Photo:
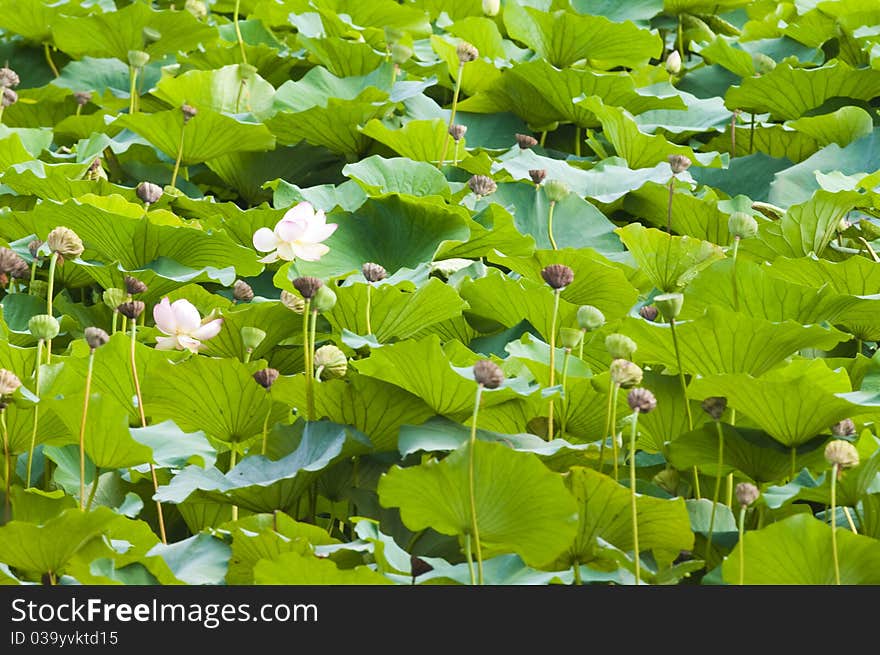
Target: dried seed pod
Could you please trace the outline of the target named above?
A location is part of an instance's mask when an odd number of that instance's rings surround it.
[[[28,243],[28,248],[29,252],[33,258],[38,259],[42,258],[39,251],[44,243],[41,239],[35,238]]]
[[[14,251],[8,248],[0,248],[0,272],[10,275],[15,278],[25,278],[29,277],[29,267],[26,261]]]
[[[458,124],[452,124],[448,129],[448,133],[456,142],[461,140],[465,135],[467,131],[467,126]]]
[[[702,409],[714,420],[719,421],[727,407],[727,397],[718,397],[707,397],[701,404]]]
[[[468,180],[468,185],[472,192],[481,197],[488,195],[496,191],[497,185],[493,179],[484,175],[474,175]]]
[[[651,322],[655,321],[659,313],[659,309],[654,305],[645,305],[639,309],[639,313],[641,317]]]
[[[159,201],[163,195],[163,191],[161,187],[153,183],[146,181],[139,183],[136,189],[136,192],[139,199],[146,204],[153,204]]]
[[[681,155],[670,155],[668,159],[673,174],[678,174],[687,170],[690,166],[692,162],[687,156]]]
[[[627,395],[627,401],[632,411],[642,413],[648,413],[656,408],[657,402],[655,396],[650,390],[643,388],[632,388]]]
[[[188,123],[191,119],[195,117],[198,113],[196,108],[188,104],[184,104],[180,107],[184,118],[184,124]]]
[[[541,276],[548,285],[555,290],[559,290],[567,286],[573,282],[574,276],[573,270],[568,266],[561,264],[551,264],[542,269]]]
[[[463,64],[476,60],[479,56],[479,52],[477,48],[468,42],[463,41],[457,45],[456,52],[460,63]]]
[[[825,459],[832,465],[836,464],[840,470],[858,466],[860,460],[858,451],[852,443],[841,439],[835,439],[828,443],[824,452]]]
[[[538,140],[531,136],[526,134],[516,133],[515,138],[517,144],[520,149],[527,149],[538,145]]]
[[[757,500],[760,495],[760,491],[754,484],[747,482],[736,484],[735,491],[735,496],[739,505],[742,507],[747,507],[753,504]]]
[[[0,68],[0,87],[9,88],[15,87],[19,85],[20,81],[18,74],[7,66],[2,67],[4,68]]]
[[[345,376],[347,371],[348,361],[344,352],[336,346],[331,344],[327,344],[315,350],[314,357],[314,364],[316,371],[321,369],[321,379],[341,378]]]
[[[134,277],[128,275],[124,277],[124,288],[129,295],[137,295],[145,292],[149,289],[146,284]]]
[[[91,101],[92,97],[92,93],[88,91],[76,91],[73,95],[76,102],[78,106],[83,106],[87,104]]]
[[[60,226],[53,229],[48,235],[46,240],[50,250],[66,258],[76,258],[85,250],[82,242],[78,235],[71,229],[63,226]]]
[[[286,290],[283,290],[280,295],[281,302],[286,307],[295,313],[302,314],[305,308],[305,302],[303,298]]]
[[[543,182],[546,177],[547,173],[546,169],[529,169],[529,175],[531,179],[535,185],[539,185]]]
[[[233,297],[236,301],[243,302],[250,302],[254,297],[254,293],[252,287],[247,283],[239,279],[234,282],[232,289]]]
[[[253,374],[253,379],[265,389],[269,390],[280,375],[279,370],[272,368],[265,368],[257,371]]]
[[[832,434],[836,437],[854,436],[856,433],[856,427],[854,421],[850,417],[835,424],[831,427]]]
[[[21,382],[17,376],[13,372],[6,369],[0,369],[0,396],[6,396],[12,394],[21,386]]]
[[[305,276],[301,277],[298,277],[292,280],[292,284],[305,300],[310,300],[314,298],[319,289],[324,286],[324,282],[318,278],[310,276]]]
[[[643,371],[637,364],[625,359],[614,359],[610,365],[609,370],[611,381],[623,388],[629,388],[637,385],[641,383],[643,376]]]
[[[479,360],[473,366],[474,379],[480,384],[489,389],[496,389],[503,383],[505,377],[503,372],[499,366],[490,360]]]
[[[378,264],[370,262],[368,262],[362,265],[362,274],[368,282],[373,283],[384,280],[387,276],[387,272],[385,268]]]
[[[10,88],[4,88],[2,94],[2,98],[0,98],[0,103],[4,108],[10,106],[14,104],[18,101],[18,96],[17,92]]]
[[[144,302],[137,300],[130,300],[120,304],[117,308],[120,314],[132,320],[137,319],[143,312],[145,308]]]
[[[109,336],[106,331],[98,327],[92,326],[85,328],[84,335],[86,341],[91,349],[94,350],[106,344],[109,340]]]

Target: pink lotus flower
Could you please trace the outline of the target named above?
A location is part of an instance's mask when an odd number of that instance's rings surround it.
[[[329,248],[321,243],[332,235],[337,228],[337,224],[327,224],[324,210],[315,211],[309,202],[300,202],[285,213],[273,230],[265,227],[258,229],[253,236],[254,247],[261,252],[270,252],[258,261],[265,263],[271,263],[279,259],[291,261],[297,258],[307,261],[316,261],[329,252]]]
[[[160,303],[154,306],[153,314],[156,326],[161,332],[169,336],[157,337],[157,350],[187,349],[195,353],[202,347],[202,341],[209,339],[217,335],[222,327],[223,319],[203,320],[198,311],[187,299],[180,299],[171,303],[166,296]]]

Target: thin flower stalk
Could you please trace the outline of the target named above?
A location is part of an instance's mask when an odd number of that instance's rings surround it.
[[[79,498],[81,510],[85,511],[85,436],[91,388],[95,351],[94,347],[90,351],[89,356],[81,421],[79,437],[79,454],[80,476],[80,494]],[[97,470],[93,484],[95,489],[98,484]]]

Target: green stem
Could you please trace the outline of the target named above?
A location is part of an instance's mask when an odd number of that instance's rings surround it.
[[[177,177],[180,167],[183,153],[185,129],[186,121],[181,126],[180,138],[179,140],[178,149],[171,179],[170,186],[175,187]]]
[[[90,511],[94,501],[99,482],[100,472],[100,468],[96,467],[95,475],[90,491],[89,495],[88,500],[84,509],[86,512]]]
[[[790,478],[793,482],[796,474],[796,447],[792,447],[790,451]]]
[[[581,128],[578,126],[575,127],[574,146],[575,156],[580,157],[581,155]]]
[[[366,323],[367,335],[372,334],[371,319],[371,296],[372,284],[368,282],[366,293]]]
[[[311,302],[310,298],[305,300],[303,315],[303,339],[304,359],[306,382],[305,380],[306,394],[306,419],[311,421],[313,417],[311,408],[314,404],[313,395],[313,385],[311,354],[309,346],[309,324],[311,313],[310,308]]]
[[[731,118],[731,150],[730,155],[731,159],[735,158],[736,152],[736,126],[737,114],[738,113],[734,112]]]
[[[50,259],[50,263],[48,277],[47,313],[49,316],[53,316],[53,301],[54,289],[55,273],[59,256],[57,252],[53,252]],[[47,364],[51,363],[51,359],[52,339],[47,340]]]
[[[583,354],[586,337],[586,329],[581,329],[581,339],[579,344],[578,357],[583,362]]]
[[[548,132],[549,131],[546,130],[542,131],[541,136],[539,141],[539,145],[543,148],[545,145],[546,139]]]
[[[112,329],[111,334],[115,334],[117,331],[117,326],[119,314],[119,312],[114,309],[112,313]]]
[[[671,334],[673,342],[675,355],[679,374],[679,378],[682,390],[686,412],[688,420],[689,430],[694,430],[693,418],[687,396],[687,384],[684,372],[682,367],[680,351],[675,326],[675,319],[670,319]]]
[[[553,215],[556,202],[552,200],[549,205],[548,216],[548,230],[549,240],[554,251],[559,249],[554,238],[553,231]]]
[[[750,129],[749,148],[749,154],[753,153],[754,140],[755,128],[755,114],[751,113]]]
[[[272,409],[270,403],[270,407],[265,417],[262,429],[262,439],[261,454],[265,456],[267,450],[268,428],[268,424]]]
[[[550,368],[549,387],[553,387],[555,383],[555,374],[556,326],[558,315],[560,296],[561,291],[557,288],[554,292],[554,303],[551,322],[550,345]],[[553,439],[554,429],[554,401],[551,397],[549,401],[548,428],[547,439],[549,441]]]
[[[34,416],[30,446],[27,463],[26,484],[26,488],[30,488],[33,456],[36,443],[36,436],[38,427],[39,409],[39,404],[34,405]],[[37,346],[36,361],[34,369],[35,387],[35,392],[39,397],[40,391],[39,387],[40,383],[40,371],[42,356],[43,339],[39,339]]]
[[[91,348],[90,352],[85,385],[85,391],[82,414],[79,437],[80,473],[80,509],[85,510],[84,502],[85,490],[85,431],[86,427],[89,402],[95,350]]]
[[[568,369],[571,352],[571,348],[566,348],[563,362],[562,381],[562,411],[560,419],[560,433],[562,438],[565,438],[566,420],[567,418],[568,402],[566,395],[566,390]]]
[[[233,19],[236,36],[239,46],[243,63],[247,63],[245,47],[244,42],[240,28],[239,22],[240,0],[236,0],[233,15]]]
[[[234,444],[230,451],[230,459],[228,471],[231,472],[235,468],[236,464],[237,456],[237,452],[235,449]],[[236,504],[232,504],[232,520],[237,522],[238,518],[239,509]]]
[[[580,569],[580,562],[575,561],[573,567],[575,585],[580,586],[583,584]]]
[[[728,474],[727,479],[726,504],[728,508],[732,509],[733,496],[733,483],[734,481],[733,472]]]
[[[476,585],[476,578],[473,563],[471,540],[471,536],[469,533],[465,535],[465,554],[470,576],[470,585]]]
[[[862,340],[861,338],[857,338],[856,345],[856,357],[860,354],[862,353],[862,349],[863,345]]]
[[[8,523],[11,519],[10,495],[12,471],[11,462],[11,457],[9,447],[9,439],[7,426],[5,409],[0,409],[0,428],[2,426],[4,455],[4,479],[5,483],[4,506],[4,523]]]
[[[438,168],[442,168],[444,163],[449,143],[451,136],[450,131],[455,118],[462,79],[464,63],[460,63],[457,74],[452,103],[452,107],[448,125],[440,158],[438,162]]]
[[[36,273],[38,261],[35,257],[31,265],[31,271],[28,291],[29,295],[34,295],[33,289],[34,283],[36,279]]]
[[[135,114],[137,107],[136,99],[137,97],[137,80],[138,70],[135,66],[130,66],[130,93],[129,114]]]
[[[715,422],[719,440],[718,451],[718,456],[715,485],[713,494],[712,507],[710,515],[710,520],[704,557],[704,560],[708,561],[714,530],[714,525],[717,505],[720,494],[723,462],[724,440],[724,436],[723,429],[720,422],[716,420]]]
[[[478,571],[478,582],[481,586],[484,582],[482,558],[476,507],[475,480],[475,451],[477,423],[479,409],[483,388],[483,384],[478,384],[470,434],[469,447],[469,496],[471,520],[471,533],[473,536],[476,547],[476,551]]]
[[[320,379],[316,374],[314,368],[314,363],[316,339],[316,329],[318,313],[317,309],[312,309],[311,314],[310,339],[309,342],[309,358],[311,369],[312,382],[314,382]],[[308,410],[309,420],[314,420],[315,415],[314,396],[314,386],[312,392],[309,398],[310,403]]]
[[[613,400],[611,408],[611,426],[612,446],[613,468],[614,479],[617,481],[619,479],[618,470],[618,462],[619,456],[617,440],[616,423],[617,402],[620,385],[618,384],[614,384],[613,393]]]
[[[739,312],[738,286],[737,279],[737,259],[738,249],[740,241],[740,237],[736,236],[734,239],[732,250],[732,280],[733,292],[734,310]]]
[[[831,518],[832,540],[832,550],[836,585],[841,585],[838,552],[836,528],[836,483],[838,475],[838,463],[833,463],[831,473]]]
[[[599,464],[599,472],[602,474],[604,466],[604,456],[606,443],[611,426],[612,405],[614,394],[614,383],[609,383],[607,398],[606,419],[605,426],[602,435],[602,439],[600,447]]]
[[[679,55],[683,63],[684,61],[684,47],[683,32],[682,17],[680,13],[678,17],[677,34],[677,38]]]
[[[739,578],[738,582],[740,586],[744,585],[744,568],[745,558],[744,554],[745,548],[744,539],[746,506],[744,505],[740,507],[739,518],[739,550],[740,554],[739,561]]]
[[[636,449],[637,427],[639,412],[636,408],[633,417],[629,448],[630,468],[630,486],[632,525],[632,531],[634,551],[636,585],[640,585],[640,556],[638,534],[637,501],[636,492],[636,468],[635,459]]]
[[[672,214],[674,194],[674,189],[675,175],[673,174],[669,181],[668,186],[667,220],[666,228],[668,234],[671,234],[671,228]]]
[[[48,42],[44,42],[44,52],[45,58],[47,62],[55,77],[59,77],[60,73],[58,69],[51,56],[50,46]]]

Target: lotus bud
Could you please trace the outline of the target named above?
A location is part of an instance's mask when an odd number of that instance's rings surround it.
[[[278,370],[273,368],[265,368],[257,371],[252,375],[255,381],[268,391],[280,375]]]
[[[387,272],[385,268],[378,264],[370,262],[366,262],[362,267],[362,274],[368,282],[373,283],[384,280],[387,276]]]
[[[41,280],[35,280],[29,284],[29,293],[37,297],[43,298],[47,298],[48,294],[48,282]]]
[[[317,291],[312,302],[312,309],[320,313],[325,313],[330,311],[335,307],[337,300],[337,296],[333,290],[327,285],[322,285]]]
[[[542,269],[541,276],[548,285],[555,290],[560,290],[572,283],[574,278],[574,273],[570,267],[562,264],[551,264]]]
[[[753,65],[757,74],[762,75],[770,72],[776,68],[776,62],[772,58],[762,53],[753,53],[752,57]]]
[[[292,311],[298,314],[303,314],[305,307],[305,302],[303,298],[286,290],[283,290],[280,295],[282,304]]]
[[[156,42],[161,39],[162,35],[159,31],[154,28],[148,26],[142,27],[142,35],[143,41],[145,45],[149,45]]]
[[[546,177],[546,169],[529,169],[529,175],[531,179],[536,186],[540,185]]]
[[[690,167],[692,162],[687,156],[681,155],[670,155],[668,159],[673,174],[681,173],[685,171]]]
[[[83,106],[87,104],[91,101],[92,97],[92,93],[88,91],[76,91],[73,95],[76,102],[78,106]]]
[[[488,195],[496,191],[497,185],[493,179],[484,175],[474,175],[468,180],[468,185],[472,192],[481,197]]]
[[[637,349],[637,345],[632,339],[625,335],[618,333],[614,333],[607,336],[605,340],[605,347],[612,359],[631,359]]]
[[[310,300],[314,298],[319,289],[325,285],[322,280],[318,278],[309,276],[294,278],[292,284],[305,300]]]
[[[457,45],[456,52],[461,65],[477,59],[479,55],[478,48],[467,42],[463,41]]]
[[[856,433],[856,427],[854,421],[850,417],[835,424],[831,427],[832,434],[836,437],[854,436]]]
[[[603,313],[597,308],[591,305],[583,305],[578,308],[577,315],[577,321],[580,328],[587,331],[593,331],[602,327],[605,323],[605,318]]]
[[[124,302],[127,295],[123,289],[115,288],[110,288],[103,291],[102,299],[105,305],[118,312],[118,306]]]
[[[54,339],[60,333],[60,325],[57,319],[47,314],[32,316],[28,323],[28,327],[31,334],[37,339],[46,341]]]
[[[678,76],[682,69],[682,60],[678,50],[673,50],[668,56],[665,62],[665,68],[668,73],[673,76]]]
[[[18,74],[7,66],[2,67],[4,68],[0,68],[0,87],[11,88],[18,86],[20,82]]]
[[[146,284],[136,278],[128,275],[124,277],[124,285],[126,292],[130,295],[137,295],[145,292],[149,289]]]
[[[137,319],[143,312],[145,308],[144,302],[137,300],[130,300],[120,304],[117,308],[120,314],[132,320]]]
[[[28,244],[28,248],[29,252],[34,259],[39,259],[42,257],[39,253],[40,249],[44,243],[41,239],[36,238],[31,240]]]
[[[254,293],[252,287],[242,280],[239,279],[234,282],[232,289],[233,298],[237,301],[242,302],[250,302],[254,297]]]
[[[130,66],[137,69],[141,69],[149,63],[150,59],[150,55],[144,51],[136,50],[130,50],[128,53],[128,59]]]
[[[454,124],[449,127],[448,131],[450,136],[457,142],[461,140],[465,135],[467,131],[467,126],[458,124]]]
[[[2,97],[0,97],[0,104],[5,108],[10,106],[14,104],[18,101],[18,96],[17,92],[12,89],[7,88],[2,91]]]
[[[517,144],[520,149],[526,149],[531,148],[538,145],[538,140],[533,137],[532,136],[518,133],[515,133],[515,139]]]
[[[500,0],[482,0],[482,8],[484,15],[491,17],[495,16],[499,13],[500,9]]]
[[[21,382],[17,376],[13,372],[6,369],[0,369],[0,396],[7,396],[13,393],[21,386]]]
[[[29,268],[27,262],[14,251],[8,248],[0,248],[0,273],[8,274],[15,278],[25,278],[29,277]]]
[[[85,250],[82,241],[74,231],[64,226],[60,226],[53,229],[48,235],[46,240],[49,247],[50,251],[57,253],[65,258],[76,258]]]
[[[547,182],[544,185],[545,192],[549,201],[553,203],[563,200],[570,192],[567,186],[563,182],[554,179]]]
[[[208,14],[207,4],[202,0],[186,0],[184,8],[187,11],[197,19],[202,20],[206,18]]]
[[[735,496],[739,505],[742,507],[747,507],[753,504],[757,500],[760,495],[760,492],[754,484],[747,482],[736,484],[735,491]]]
[[[184,124],[188,123],[191,119],[195,117],[198,113],[196,108],[188,104],[182,104],[181,109],[184,119]]]
[[[670,322],[677,318],[681,311],[683,304],[684,296],[680,293],[669,293],[659,295],[654,298],[654,303],[666,321]]]
[[[613,383],[623,388],[628,388],[636,386],[642,382],[643,372],[639,366],[629,360],[623,359],[614,359],[609,368],[610,377]]]
[[[828,443],[824,452],[825,459],[832,465],[836,464],[839,470],[847,469],[858,466],[860,460],[858,451],[852,443],[841,439],[835,439]]]
[[[727,397],[707,397],[701,404],[702,409],[714,420],[719,421],[727,407]]]
[[[317,349],[314,354],[314,365],[316,370],[316,374],[322,379],[341,378],[346,375],[348,363],[347,358],[344,352],[336,346],[328,344]]]
[[[163,194],[163,191],[161,187],[153,183],[144,181],[139,184],[136,189],[137,197],[143,202],[148,205],[154,204],[160,200]]]
[[[735,212],[729,217],[728,224],[728,229],[731,235],[736,238],[743,239],[751,238],[757,235],[758,229],[758,224],[753,216],[744,212]]]
[[[479,360],[473,366],[474,379],[487,389],[495,389],[501,386],[504,381],[505,377],[503,372],[499,366],[490,360]]]
[[[390,51],[392,62],[398,66],[409,60],[413,54],[413,49],[408,46],[398,42],[392,45]]]
[[[258,347],[262,343],[266,336],[266,332],[256,327],[245,326],[240,329],[241,340],[246,350],[252,351]]]
[[[109,341],[109,336],[106,331],[98,327],[92,326],[85,328],[84,333],[85,339],[91,350],[95,350],[104,345]]]
[[[639,315],[647,321],[654,322],[659,314],[659,310],[656,306],[652,305],[645,305],[639,309]]]
[[[563,348],[571,350],[579,346],[583,336],[583,332],[579,329],[565,327],[559,328],[559,340],[560,344]]]
[[[648,413],[655,409],[657,404],[656,398],[650,390],[643,388],[632,388],[627,395],[627,401],[632,411],[640,413]]]
[[[659,472],[652,478],[652,482],[672,495],[676,495],[680,479],[678,472],[672,468],[668,468]]]

